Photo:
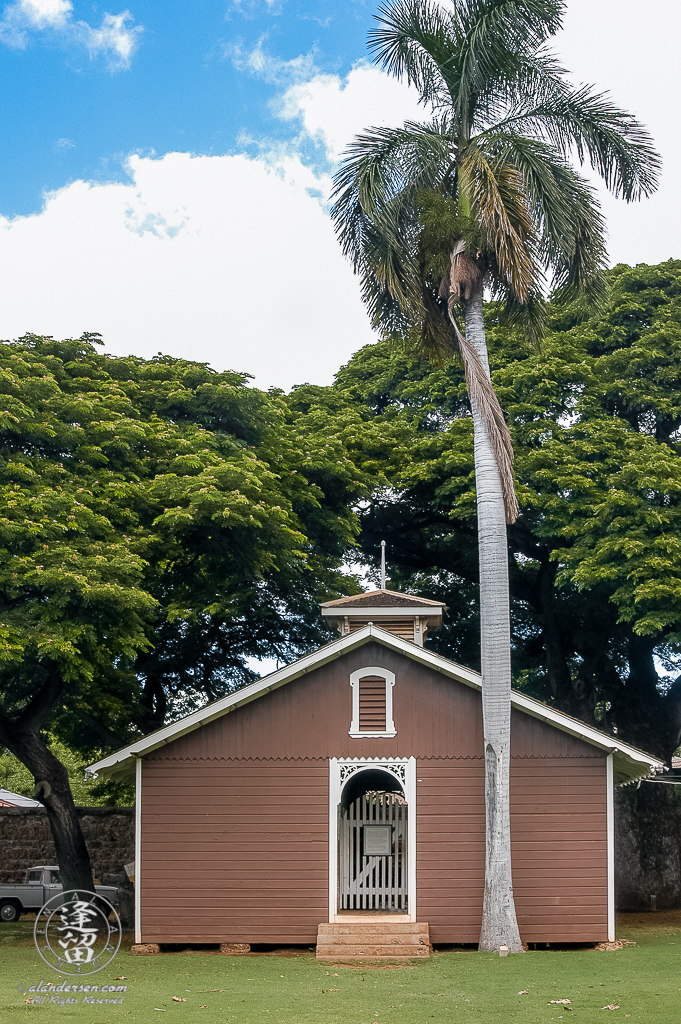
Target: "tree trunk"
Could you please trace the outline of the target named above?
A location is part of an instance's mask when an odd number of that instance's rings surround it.
[[[474,425],[474,448],[477,501],[480,586],[482,697],[485,765],[486,851],[484,898],[479,950],[498,951],[500,946],[507,946],[510,953],[523,951],[517,923],[512,884],[509,787],[511,692],[510,623],[506,521],[501,481],[484,422],[475,404],[471,401]],[[466,303],[466,338],[475,349],[489,377],[489,367],[483,319],[483,297],[481,288]]]
[[[639,636],[631,631],[628,641],[628,652],[629,671],[625,686],[625,699],[618,710],[617,719],[618,728],[628,741],[645,750],[649,750],[670,760],[676,746],[670,746],[665,735],[671,722],[663,709],[664,701],[658,688],[659,678],[654,659],[655,646],[660,642],[656,636]]]
[[[537,578],[538,610],[542,626],[542,635],[546,656],[547,675],[554,698],[562,709],[574,714],[572,681],[566,657],[560,621],[560,616],[556,609],[555,584],[558,562],[551,562],[548,551],[541,560]]]
[[[79,888],[95,892],[90,860],[73,799],[66,768],[49,750],[37,731],[18,731],[10,736],[2,736],[2,742],[32,773],[36,782],[35,797],[45,806],[54,841],[61,879],[64,890]]]

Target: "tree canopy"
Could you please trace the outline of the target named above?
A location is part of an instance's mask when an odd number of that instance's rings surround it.
[[[255,677],[247,662],[250,657],[289,658],[327,635],[316,614],[316,602],[353,586],[337,570],[343,550],[352,542],[357,523],[352,505],[367,487],[329,427],[302,436],[282,395],[248,388],[243,374],[213,372],[207,366],[162,356],[152,360],[113,357],[98,352],[93,335],[69,342],[31,336],[0,345],[0,714],[0,742],[30,767],[46,804],[69,803],[68,780],[39,734],[48,725],[74,748],[86,751],[119,745],[139,730],[147,732],[191,704],[213,698]]]
[[[616,267],[609,275],[606,305],[595,316],[576,306],[549,305],[550,329],[538,352],[516,331],[500,324],[498,304],[485,307],[493,379],[507,414],[516,453],[516,476],[521,515],[508,532],[514,684],[586,721],[617,730],[629,741],[669,757],[681,741],[681,457],[681,261],[670,261],[655,267]],[[447,602],[448,624],[428,641],[436,650],[468,665],[479,666],[478,571],[472,423],[462,367],[454,362],[444,368],[419,360],[408,350],[381,343],[363,348],[339,373],[330,393],[320,391],[318,408],[332,409],[358,464],[377,474],[373,498],[361,509],[363,558],[375,561],[381,538],[387,539],[389,572],[393,584]]]

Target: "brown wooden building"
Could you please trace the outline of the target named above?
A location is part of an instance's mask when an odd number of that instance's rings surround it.
[[[340,637],[315,652],[100,761],[90,772],[117,777],[135,775],[137,799],[136,877],[138,942],[315,944],[320,925],[410,922],[427,923],[433,943],[476,943],[480,934],[485,833],[483,742],[479,675],[423,648],[424,636],[441,621],[442,605],[384,590],[323,605],[323,614],[339,626]],[[514,888],[521,935],[525,942],[599,941],[614,937],[613,787],[663,769],[658,760],[520,693],[512,694],[511,807]]]

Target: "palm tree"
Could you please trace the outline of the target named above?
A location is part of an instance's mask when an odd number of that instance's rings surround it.
[[[463,363],[474,424],[474,450],[478,516],[486,818],[486,868],[480,949],[521,951],[512,889],[509,796],[510,694],[511,676],[506,523],[517,519],[511,438],[491,383],[483,319],[483,289],[499,300],[506,319],[537,339],[544,328],[544,274],[550,273],[554,297],[569,300],[584,296],[596,301],[603,294],[605,261],[604,224],[592,187],[569,163],[572,156],[588,161],[615,194],[630,202],[654,191],[660,162],[645,128],[590,86],[572,87],[545,42],[560,27],[565,5],[555,0],[452,0],[451,5],[427,0],[389,0],[381,6],[368,44],[380,66],[417,87],[430,119],[393,129],[371,128],[354,140],[336,177],[332,215],[344,252],[352,258],[375,327],[385,336],[408,340],[424,355],[444,360],[457,352]]]

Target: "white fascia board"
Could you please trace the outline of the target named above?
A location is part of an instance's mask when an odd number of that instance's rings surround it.
[[[610,753],[620,754],[638,764],[646,766],[650,772],[665,770],[665,764],[646,752],[641,751],[542,703],[516,691],[511,691],[511,705],[597,747]],[[480,674],[450,661],[443,657],[386,632],[377,627],[370,627],[379,635],[382,642],[399,650],[409,657],[426,664],[433,669],[458,680],[477,689],[482,690],[482,678]]]
[[[229,712],[338,658],[374,638],[386,646],[449,677],[479,690],[483,687],[480,674],[373,625],[367,625],[348,635],[338,639],[228,696],[216,701],[180,720],[136,741],[87,768],[86,775],[113,775],[130,772],[134,760],[216,719]],[[663,762],[655,758],[516,691],[511,692],[513,706],[601,749],[632,761],[633,772],[624,772],[632,780],[647,773],[637,769],[636,765],[647,766],[648,774],[665,770]]]
[[[606,761],[606,821],[607,843],[607,902],[608,942],[614,942],[616,935],[615,894],[615,817],[614,794],[614,754],[608,754]]]
[[[141,943],[141,894],[142,882],[141,859],[142,827],[142,759],[135,759],[135,839],[134,868],[135,875],[134,882],[134,906],[135,918],[134,923],[136,943]]]
[[[641,777],[635,766],[639,765],[648,767],[648,773],[666,770],[665,763],[651,755],[583,723],[525,695],[512,690],[512,705],[560,729],[618,756],[621,764],[622,756],[632,762],[634,769],[633,778]]]
[[[373,607],[341,607],[322,609],[322,616],[326,618],[361,618],[369,620],[380,618],[399,618],[413,616],[419,616],[424,618],[441,616],[444,606],[440,605],[425,606]]]
[[[116,774],[125,766],[125,770],[131,770],[133,761],[174,740],[275,689],[339,657],[370,639],[372,635],[372,627],[366,626],[347,636],[339,639],[237,691],[212,703],[180,720],[139,739],[86,768],[86,774],[90,776]],[[389,635],[380,630],[382,636]]]

